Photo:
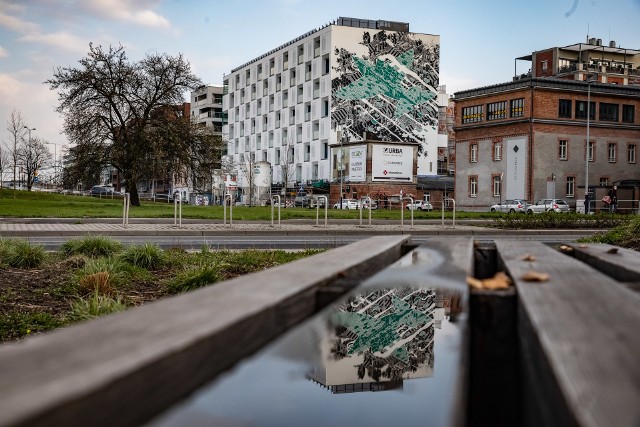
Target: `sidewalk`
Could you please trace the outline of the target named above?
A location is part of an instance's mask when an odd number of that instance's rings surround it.
[[[414,221],[413,225],[406,218],[402,226],[400,221],[394,220],[376,221],[369,225],[368,220],[363,220],[361,226],[359,220],[332,220],[325,226],[322,219],[317,226],[315,220],[290,220],[278,222],[262,221],[237,221],[224,223],[201,220],[183,220],[181,225],[175,225],[173,219],[140,219],[130,220],[128,225],[123,225],[122,220],[112,219],[28,219],[4,218],[0,221],[0,237],[57,236],[83,236],[93,234],[116,236],[181,236],[243,235],[324,234],[365,234],[369,235],[392,234],[436,235],[460,235],[479,236],[513,234],[524,236],[529,235],[568,234],[584,235],[588,230],[505,230],[486,227],[484,222],[456,222],[455,227],[451,220],[444,221],[444,226],[441,221]]]

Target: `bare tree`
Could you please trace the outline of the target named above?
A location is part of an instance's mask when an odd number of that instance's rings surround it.
[[[4,187],[3,186],[4,173],[5,169],[9,166],[10,162],[10,160],[8,154],[8,150],[4,145],[0,144],[0,188]]]
[[[90,44],[87,57],[81,59],[79,68],[57,68],[52,79],[45,81],[51,88],[59,91],[59,105],[57,109],[64,117],[64,131],[72,144],[101,146],[104,151],[104,160],[121,172],[125,180],[127,190],[131,195],[131,205],[140,206],[137,185],[148,171],[148,164],[145,160],[154,147],[151,131],[163,128],[172,120],[171,115],[159,113],[184,103],[184,92],[203,84],[191,71],[190,64],[180,55],[174,57],[166,54],[149,54],[142,60],[135,62],[129,61],[122,46],[115,48],[111,46],[107,49]],[[185,144],[174,147],[173,154],[182,154]]]
[[[244,177],[248,184],[249,198],[249,205],[253,206],[254,202],[255,182],[255,160],[251,157],[250,153],[244,153],[244,159],[239,163],[238,168],[242,173]]]
[[[280,175],[283,182],[283,188],[286,194],[286,189],[295,179],[295,171],[296,167],[295,160],[295,141],[290,137],[282,140],[280,151],[280,157],[278,167],[280,171]],[[286,202],[286,195],[285,199]]]
[[[46,145],[45,141],[39,138],[27,138],[18,152],[18,162],[23,168],[26,178],[27,189],[30,191],[33,185],[37,173],[45,164],[51,160],[52,156]]]
[[[18,155],[26,133],[27,133],[25,121],[20,111],[14,108],[10,114],[7,123],[7,129],[10,135],[10,141],[7,143],[8,153],[13,163],[13,187],[15,190],[16,177],[16,173],[18,166]]]

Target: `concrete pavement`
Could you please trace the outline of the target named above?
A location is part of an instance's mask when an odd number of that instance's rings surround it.
[[[330,234],[396,234],[489,236],[498,234],[537,235],[548,235],[561,233],[567,235],[581,235],[590,234],[589,230],[505,230],[487,227],[487,221],[457,221],[454,226],[452,221],[428,220],[414,221],[412,226],[410,219],[405,219],[403,224],[397,220],[375,220],[370,226],[367,219],[363,219],[361,226],[359,220],[331,220],[325,226],[324,221],[307,220],[265,221],[237,221],[224,223],[220,221],[200,220],[183,220],[181,224],[175,224],[173,219],[132,219],[124,226],[121,219],[107,218],[103,219],[35,218],[1,218],[0,223],[0,237],[61,236],[84,236],[93,234],[113,236],[181,236],[245,235]]]

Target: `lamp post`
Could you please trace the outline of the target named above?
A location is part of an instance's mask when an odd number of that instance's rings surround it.
[[[587,111],[586,138],[585,166],[585,213],[591,212],[588,205],[589,201],[588,193],[589,195],[589,171],[590,149],[590,91],[591,83],[593,82],[592,75],[588,74],[587,75],[588,92]],[[596,78],[597,80],[597,73]]]

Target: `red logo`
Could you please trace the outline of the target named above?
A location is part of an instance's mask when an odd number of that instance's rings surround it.
[[[387,169],[386,171],[385,169],[383,172],[384,175],[387,175],[388,173]]]

